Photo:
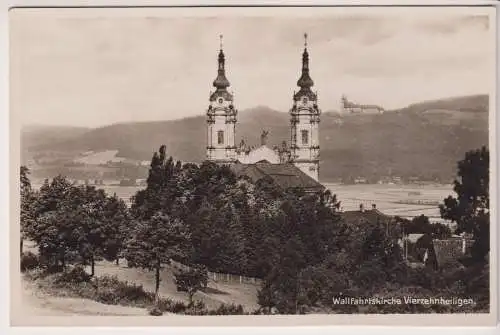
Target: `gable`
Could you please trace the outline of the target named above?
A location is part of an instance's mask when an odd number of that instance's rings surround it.
[[[437,266],[441,267],[449,263],[457,261],[463,257],[470,249],[473,243],[473,240],[467,239],[463,240],[450,238],[445,240],[433,240],[432,246],[436,258]]]
[[[260,147],[250,151],[249,153],[243,153],[238,156],[238,162],[245,164],[254,164],[258,162],[266,162],[274,164],[280,164],[280,157],[275,151],[264,145]]]

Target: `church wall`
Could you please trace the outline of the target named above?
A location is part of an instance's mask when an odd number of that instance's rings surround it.
[[[293,164],[296,166],[306,174],[317,181],[319,178],[319,165],[314,163],[306,162],[297,162]]]
[[[215,116],[215,122],[210,125],[209,126],[210,139],[209,140],[210,145],[214,150],[211,151],[210,159],[221,160],[226,159],[226,147],[228,144],[228,135],[230,132],[225,122],[225,117]],[[219,131],[224,131],[224,140],[222,144],[218,144],[218,135]]]

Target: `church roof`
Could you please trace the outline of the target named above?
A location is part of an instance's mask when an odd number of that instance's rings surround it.
[[[306,174],[294,165],[289,163],[275,164],[263,161],[252,164],[235,164],[231,167],[238,177],[243,176],[247,176],[254,182],[255,182],[267,176],[271,177],[276,184],[283,189],[298,188],[302,188],[307,192],[315,192],[323,190],[324,186]]]

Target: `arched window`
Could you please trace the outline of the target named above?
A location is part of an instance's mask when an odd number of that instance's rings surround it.
[[[308,130],[302,130],[301,132],[302,140],[302,144],[308,144],[309,137],[308,133],[309,134]]]
[[[224,131],[220,130],[217,132],[218,144],[224,144]]]

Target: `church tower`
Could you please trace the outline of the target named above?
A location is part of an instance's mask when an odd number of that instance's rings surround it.
[[[218,74],[213,83],[215,91],[211,92],[209,99],[209,106],[207,110],[207,160],[214,161],[220,163],[230,163],[236,161],[235,130],[237,111],[234,107],[233,102],[233,95],[226,90],[230,85],[225,73],[225,57],[222,45],[222,34],[220,37],[220,50],[218,56]]]
[[[317,93],[310,90],[314,83],[309,74],[309,55],[307,49],[307,34],[304,34],[304,49],[302,57],[302,72],[297,84],[300,88],[293,96],[293,106],[290,111],[291,121],[291,159],[293,163],[305,173],[318,181],[319,177],[319,126],[321,110],[318,107],[318,102]]]

